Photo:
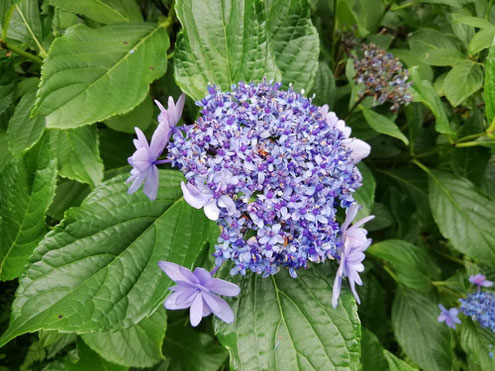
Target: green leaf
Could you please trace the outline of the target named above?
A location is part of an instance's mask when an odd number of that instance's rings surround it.
[[[76,341],[76,335],[73,333],[61,333],[54,331],[39,331],[39,342],[41,346],[45,349],[46,353],[46,358],[50,359],[54,357],[61,351],[69,345]]]
[[[80,14],[98,22],[106,24],[132,22],[138,22],[142,21],[141,11],[135,1],[123,0],[48,0],[48,4],[70,12]]]
[[[456,107],[467,98],[479,90],[483,83],[483,74],[481,66],[471,61],[465,61],[467,62],[460,63],[455,66],[448,72],[443,85],[447,99],[448,99],[452,106]]]
[[[495,34],[495,28],[491,29],[483,29],[477,32],[470,41],[468,49],[470,54],[476,54],[483,50],[488,48],[492,45]]]
[[[468,358],[470,365],[469,369],[489,370],[495,368],[495,360],[489,356],[490,352],[493,352],[493,347],[495,344],[495,333],[486,328],[481,328],[478,323],[474,323],[471,318],[466,318],[462,320],[460,343]]]
[[[454,248],[467,255],[477,259],[489,265],[495,265],[495,235],[493,231],[493,220],[495,220],[495,203],[478,193],[472,183],[466,179],[444,171],[433,170],[429,171],[430,178],[429,185],[430,189],[429,198],[433,216],[443,236],[450,240]]]
[[[106,125],[114,130],[134,134],[135,132],[135,127],[139,127],[141,130],[145,131],[150,125],[152,121],[152,117],[154,110],[154,106],[152,102],[151,97],[148,95],[142,102],[131,111],[126,114],[122,115],[115,116],[106,120],[105,123]]]
[[[126,113],[139,104],[147,95],[150,83],[164,74],[167,66],[166,52],[169,46],[169,38],[162,25],[143,23],[109,25],[94,30],[82,24],[68,29],[63,36],[54,41],[44,62],[41,73],[41,80],[34,114],[46,116],[47,127],[56,128],[73,128],[104,120],[112,116]]]
[[[63,130],[50,130],[50,139],[52,147],[58,160],[58,165],[61,176],[80,181],[88,184],[93,188],[103,180],[103,163],[99,155],[99,149],[98,132],[96,126],[91,127],[83,127],[75,129]]]
[[[408,287],[421,291],[427,291],[431,289],[430,272],[435,270],[435,266],[426,252],[422,249],[404,240],[391,239],[389,240],[381,241],[373,244],[368,248],[367,253],[379,258],[390,264],[394,269],[398,281]]]
[[[13,154],[19,156],[25,151],[29,149],[41,138],[43,130],[45,126],[45,121],[44,117],[39,117],[31,118],[30,113],[34,105],[36,98],[35,90],[22,97],[16,108],[14,113],[9,122],[8,130],[9,148]]]
[[[73,208],[66,212],[64,220],[48,234],[35,251],[20,282],[13,305],[10,326],[0,339],[0,346],[22,333],[36,331],[40,329],[70,331],[79,333],[118,330],[137,324],[156,309],[163,301],[171,282],[158,268],[158,260],[172,261],[190,268],[206,241],[208,234],[208,224],[203,212],[191,207],[183,200],[179,182],[185,179],[177,171],[166,170],[160,172],[160,184],[157,200],[151,201],[140,191],[131,195],[127,194],[128,185],[125,181],[127,174],[115,177],[96,188],[79,208]]]
[[[83,334],[82,337],[86,344],[106,360],[121,365],[129,367],[151,367],[161,361],[163,358],[161,350],[167,324],[166,312],[162,307],[149,317],[144,319],[136,325],[129,328],[115,332],[102,332]]]
[[[128,369],[125,367],[113,364],[98,356],[98,354],[93,351],[79,338],[77,340],[77,353],[73,355],[74,354],[68,354],[65,358],[64,362],[64,366],[65,370],[70,371],[86,371],[90,370],[107,371],[124,371]]]
[[[327,64],[323,62],[319,62],[319,65],[315,80],[312,91],[309,95],[310,96],[315,93],[314,104],[321,106],[327,104],[330,108],[332,110],[334,106],[337,90],[334,76]]]
[[[319,38],[316,29],[313,25],[311,19],[311,11],[307,0],[273,0],[270,5],[266,4],[267,10],[267,28],[276,64],[282,74],[282,81],[285,87],[292,83],[296,91],[304,90],[308,91],[312,88],[318,69],[319,45]]]
[[[12,60],[8,61],[9,62],[0,61],[0,115],[2,114],[10,107],[14,100],[16,84],[16,76],[13,65]]]
[[[31,49],[39,51],[42,56],[46,56],[46,52],[41,44],[43,36],[42,33],[42,25],[40,16],[38,0],[25,0],[14,2],[11,8],[11,15],[7,18],[8,22],[2,26],[7,29],[6,37],[10,40],[14,40],[18,42],[27,44]]]
[[[256,0],[207,0],[193,3],[193,0],[177,0],[176,5],[176,13],[182,25],[183,29],[178,38],[175,50],[174,74],[177,83],[184,92],[195,100],[201,100],[207,93],[207,83],[214,83],[223,90],[230,90],[232,84],[240,81],[253,82],[260,81],[264,77],[278,81],[281,77],[280,72],[276,65],[274,56],[267,33],[262,4]]]
[[[89,186],[72,180],[61,180],[57,186],[54,199],[46,214],[58,220],[62,220],[64,216],[64,212],[71,207],[79,206],[90,192]]]
[[[450,152],[449,161],[452,170],[459,176],[467,178],[475,184],[480,185],[484,178],[487,165],[490,158],[490,152],[489,148],[475,147],[469,148],[452,148]]]
[[[29,257],[46,231],[45,222],[45,213],[54,197],[57,171],[55,160],[51,154],[49,145],[46,140],[42,140],[21,159],[11,159],[5,166],[0,175],[0,280],[10,280],[20,276]]]
[[[387,350],[383,349],[383,355],[385,358],[388,365],[390,371],[413,371],[418,370],[417,368],[413,367],[404,361],[400,359],[393,354]]]
[[[435,128],[437,132],[444,134],[451,135],[455,134],[451,127],[442,103],[432,84],[428,81],[424,80],[420,77],[416,68],[411,69],[412,87],[416,100],[424,103],[433,113],[436,119],[436,123]]]
[[[489,21],[482,18],[470,16],[458,13],[452,13],[451,16],[454,23],[457,23],[471,26],[476,28],[485,29],[495,29],[495,25],[490,22]]]
[[[335,310],[331,305],[333,274],[327,267],[315,267],[305,271],[298,271],[298,279],[291,278],[285,269],[275,275],[265,279],[256,274],[249,274],[240,282],[242,295],[232,303],[236,319],[234,324],[228,325],[215,319],[216,331],[221,343],[229,349],[232,368],[247,370],[272,369],[282,370],[313,369],[317,370],[358,369],[360,354],[360,326],[355,302],[349,291],[343,290],[338,306]]]
[[[400,286],[398,287],[392,307],[392,324],[397,341],[406,354],[423,369],[435,371],[450,370],[452,366],[453,354],[450,344],[451,340],[451,333],[448,327],[444,324],[437,321],[439,311],[438,307],[431,297],[423,292],[420,292]]]
[[[359,210],[357,218],[362,218],[370,215],[372,209],[374,204],[375,197],[376,183],[373,174],[369,168],[361,161],[357,166],[363,178],[362,182],[362,186],[354,193],[354,198],[362,208]]]
[[[371,128],[378,132],[398,139],[402,141],[406,145],[410,144],[407,137],[403,134],[395,123],[387,117],[380,114],[372,110],[361,105],[361,109],[365,118],[365,119]]]
[[[458,42],[455,37],[433,29],[424,28],[417,31],[409,38],[409,44],[413,53],[417,55],[421,62],[431,65],[438,66],[453,66],[458,63],[466,60],[465,56],[460,52]]]
[[[366,371],[387,370],[387,363],[383,354],[384,349],[375,335],[369,330],[362,326],[361,358],[360,360],[362,367],[362,371]]]
[[[488,123],[492,122],[495,116],[495,43],[492,42],[487,59],[486,57],[485,76],[484,92],[485,98],[486,116]]]
[[[170,365],[167,371],[180,371],[184,370],[193,371],[217,371],[224,362],[228,356],[227,350],[219,344],[213,337],[206,333],[197,331],[189,326],[189,322],[185,326],[177,322],[168,326],[164,346],[164,352],[170,361]]]

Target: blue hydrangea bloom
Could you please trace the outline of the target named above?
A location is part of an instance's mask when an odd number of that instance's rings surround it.
[[[182,184],[184,198],[193,207],[204,210],[207,217],[218,222],[221,232],[215,252],[217,266],[228,260],[235,262],[231,274],[244,274],[249,270],[266,276],[277,273],[281,266],[286,266],[294,278],[298,269],[307,267],[308,261],[319,262],[340,257],[341,228],[336,221],[337,207],[348,208],[354,203],[353,193],[361,184],[362,178],[355,164],[370,153],[370,147],[363,141],[350,137],[351,131],[328,107],[316,107],[311,100],[291,90],[281,91],[279,83],[242,83],[232,86],[232,91],[224,92],[210,85],[208,95],[198,103],[201,115],[194,124],[174,133],[173,140],[168,146],[168,160],[183,172],[187,181]]]
[[[445,322],[447,326],[451,327],[452,329],[456,329],[456,324],[460,324],[461,322],[459,318],[458,319],[459,310],[456,308],[451,308],[447,310],[442,304],[438,304],[439,309],[440,308],[441,312],[439,316],[438,317],[438,322]]]
[[[479,291],[478,292],[467,295],[466,299],[459,299],[461,303],[461,311],[467,316],[471,316],[475,320],[479,322],[482,327],[486,327],[495,332],[495,293]]]

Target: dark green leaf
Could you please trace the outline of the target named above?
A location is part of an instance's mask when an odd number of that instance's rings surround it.
[[[413,367],[404,361],[398,358],[393,354],[387,350],[383,350],[383,356],[385,357],[387,364],[388,362],[388,367],[390,371],[413,371],[418,370],[417,368]]]
[[[474,183],[478,185],[481,184],[485,174],[485,170],[490,157],[490,150],[486,148],[476,147],[470,148],[453,148],[450,153],[449,161],[452,168],[457,175],[467,178]]]
[[[430,193],[429,198],[433,216],[441,232],[452,244],[460,252],[489,264],[495,265],[495,235],[493,231],[493,220],[495,220],[495,202],[491,201],[476,191],[472,183],[466,179],[447,172],[432,170],[430,174]]]
[[[466,353],[470,364],[470,369],[489,370],[494,369],[495,365],[495,360],[490,356],[490,352],[494,351],[493,347],[495,346],[495,333],[485,328],[481,328],[479,324],[472,321],[470,317],[462,320],[461,329],[461,336],[460,341],[462,347]]]
[[[15,93],[16,83],[15,74],[12,62],[0,61],[0,115],[6,111],[13,102]]]
[[[41,141],[21,159],[11,159],[6,165],[0,175],[0,280],[7,280],[14,279],[21,275],[24,266],[36,246],[46,232],[45,221],[45,213],[54,197],[57,171],[56,162],[51,154],[50,148],[46,139]]]
[[[178,84],[184,92],[194,99],[201,100],[207,93],[207,84],[212,82],[224,90],[229,90],[232,84],[241,81],[259,81],[264,78],[280,80],[280,72],[276,65],[274,56],[267,33],[262,6],[257,0],[208,0],[197,2],[190,0],[178,0],[176,4],[176,12],[184,30],[179,34],[175,51],[175,78]]]
[[[86,371],[90,370],[107,371],[124,371],[128,369],[125,367],[113,364],[107,361],[102,358],[96,353],[89,348],[82,340],[78,338],[77,343],[77,353],[73,354],[69,354],[65,357],[64,366],[65,370],[70,371]]]
[[[152,102],[151,97],[148,95],[140,104],[127,114],[115,116],[105,121],[106,125],[111,128],[118,131],[134,134],[135,132],[135,127],[139,127],[143,131],[147,129],[150,125],[152,121],[152,117],[154,110],[154,106]]]
[[[481,66],[471,61],[468,61],[458,64],[451,69],[446,76],[443,86],[445,94],[451,105],[455,107],[462,103],[467,98],[479,90],[483,83],[483,74]]]
[[[386,117],[376,112],[371,109],[361,106],[361,109],[366,120],[370,127],[379,133],[387,135],[398,139],[402,141],[406,145],[410,144],[407,137],[402,133],[398,127],[393,121]]]
[[[166,52],[169,46],[168,34],[162,26],[145,23],[107,25],[97,29],[91,29],[83,25],[77,25],[67,30],[65,34],[54,41],[42,68],[41,81],[34,113],[46,116],[47,127],[58,128],[73,128],[104,120],[112,116],[126,113],[139,104],[146,97],[150,83],[164,74],[167,66]]]
[[[58,220],[62,220],[64,216],[64,212],[71,207],[79,206],[84,199],[90,192],[90,188],[87,184],[83,184],[72,180],[61,180],[57,186],[54,199],[46,214]]]
[[[127,194],[126,175],[115,177],[95,189],[79,208],[70,208],[61,224],[49,233],[34,252],[17,291],[17,298],[13,305],[10,326],[0,340],[0,346],[20,334],[41,329],[84,332],[119,330],[136,324],[156,309],[164,299],[171,281],[159,270],[158,260],[166,260],[190,267],[206,242],[208,231],[208,224],[203,212],[192,208],[183,199],[179,184],[184,178],[177,171],[161,171],[157,200],[151,201],[140,191],[131,195]]]
[[[486,111],[486,115],[488,123],[492,122],[495,116],[495,43],[492,42],[488,55],[486,59],[485,74],[485,79],[484,90]]]
[[[61,333],[54,331],[39,331],[39,339],[40,346],[44,348],[46,352],[46,358],[49,359],[54,358],[56,354],[69,345],[76,341],[76,335],[73,333]]]
[[[366,216],[370,215],[372,209],[374,204],[376,184],[375,180],[372,173],[369,169],[365,164],[361,162],[357,165],[363,179],[362,182],[363,185],[354,193],[354,198],[362,207],[359,211],[358,215],[358,219]]]
[[[333,272],[326,267],[316,267],[305,271],[298,271],[298,279],[291,278],[285,269],[275,275],[265,279],[256,274],[249,274],[241,282],[241,296],[234,300],[233,307],[236,319],[233,325],[227,325],[215,320],[219,341],[229,349],[232,368],[250,370],[269,369],[292,370],[299,369],[332,370],[341,368],[358,369],[360,354],[360,328],[355,302],[349,291],[343,290],[338,306],[335,310],[331,305]]]
[[[438,66],[453,66],[466,59],[460,51],[457,39],[453,36],[441,32],[433,29],[428,29],[424,28],[417,31],[409,38],[409,44],[411,49],[423,63]]]
[[[63,130],[58,129],[54,130],[50,130],[50,140],[55,156],[57,157],[59,170],[61,176],[88,184],[93,188],[103,180],[103,163],[99,155],[99,147],[98,132],[96,126],[91,127],[83,127],[75,129]]]
[[[375,335],[369,330],[362,326],[361,358],[360,360],[362,367],[362,371],[366,371],[387,370],[387,362],[383,354],[384,349]]]
[[[321,106],[327,104],[330,108],[332,111],[334,106],[336,95],[336,86],[335,79],[333,73],[330,69],[327,64],[323,62],[319,62],[319,65],[315,80],[312,91],[309,95],[310,96],[315,93],[314,104]]]

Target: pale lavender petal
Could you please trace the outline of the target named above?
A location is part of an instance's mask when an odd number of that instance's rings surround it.
[[[342,276],[337,272],[334,282],[333,286],[332,299],[332,304],[333,308],[336,308],[338,304],[338,299],[340,295],[342,280]]]
[[[200,322],[203,316],[203,300],[202,296],[200,292],[198,292],[198,293],[194,299],[190,308],[190,322],[193,327],[196,327]]]
[[[345,220],[341,227],[342,231],[346,231],[352,221],[355,217],[356,216],[359,209],[359,205],[356,203],[352,203],[348,210],[347,211]]]
[[[173,310],[184,309],[189,308],[192,302],[199,292],[195,292],[192,297],[187,298],[190,300],[183,300],[179,303],[178,304],[176,300],[180,293],[176,292],[172,292],[166,299],[164,303],[164,307],[169,310]]]
[[[189,183],[187,184],[181,181],[181,187],[185,201],[194,208],[199,209],[205,206],[206,203],[211,199],[211,195],[207,195],[203,193],[197,188],[193,185]]]
[[[200,284],[204,286],[210,279],[211,281],[211,275],[208,271],[203,268],[199,267],[196,267],[193,273],[196,277],[199,280]]]
[[[355,228],[359,227],[364,224],[375,218],[375,217],[373,214],[362,219],[355,223],[354,223],[352,227]]]
[[[144,147],[148,147],[148,142],[145,135],[144,134],[141,130],[140,128],[136,127],[134,128],[138,139],[137,138],[137,143],[135,140],[134,143],[137,149],[138,147],[138,142],[139,144],[139,148]]]
[[[232,283],[221,279],[215,278],[211,278],[208,282],[204,284],[207,289],[216,294],[227,296],[237,296],[240,292],[240,287]]]
[[[214,313],[218,312],[220,311],[220,307],[215,299],[218,297],[204,291],[202,291],[201,294],[203,298],[203,299],[212,311]]]
[[[135,192],[140,188],[146,177],[146,173],[139,173],[137,176],[133,175],[130,176],[135,176],[135,178],[133,182],[128,191],[128,194],[131,194]]]
[[[216,307],[215,309],[209,304],[208,304],[212,310],[213,314],[219,318],[223,321],[229,324],[233,322],[234,318],[234,314],[228,303],[223,299],[210,294],[207,294],[203,293],[204,296],[208,295],[208,300],[214,301],[216,303]]]
[[[181,266],[175,263],[171,262],[163,261],[159,261],[158,264],[159,266],[163,271],[165,273],[174,281],[190,281],[184,275],[181,270]],[[188,269],[183,267],[182,267],[184,269]]]
[[[208,305],[204,300],[203,303],[203,312],[202,316],[205,317],[211,314],[212,312],[211,308]]]
[[[160,111],[160,113],[157,118],[159,125],[164,125],[162,124],[168,125],[168,122],[167,111],[164,107],[158,100],[154,100],[154,102],[158,107]]]
[[[371,149],[370,145],[360,139],[352,138],[348,139],[345,143],[347,147],[348,146],[351,151],[350,157],[353,162],[357,163],[370,154]]]
[[[220,210],[216,205],[216,199],[212,199],[206,203],[204,207],[204,212],[208,219],[213,220],[218,220],[220,212]]]
[[[148,149],[143,147],[135,151],[133,155],[132,156],[132,165],[140,172],[146,172],[151,165],[151,162],[149,158],[149,154]]]
[[[187,282],[194,284],[198,284],[200,283],[198,279],[190,270],[185,267],[181,266],[179,266],[179,270],[181,274],[185,277]]]
[[[171,134],[171,130],[167,123],[159,124],[155,130],[152,137],[149,150],[151,159],[156,160],[160,156],[169,140]]]
[[[152,165],[147,174],[143,189],[144,193],[147,195],[150,200],[155,200],[157,195],[159,182],[159,175],[158,168],[154,165]]]
[[[218,206],[225,208],[226,208],[230,215],[236,211],[236,207],[234,201],[229,197],[225,195],[221,195],[218,201]]]
[[[349,280],[350,287],[353,294],[357,303],[357,304],[361,304],[360,301],[359,295],[357,293],[355,286],[355,282],[353,280]]]

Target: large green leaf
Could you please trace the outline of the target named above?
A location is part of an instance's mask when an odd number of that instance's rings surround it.
[[[264,279],[256,274],[248,274],[241,282],[241,296],[232,302],[236,320],[233,325],[228,325],[216,320],[216,328],[219,341],[229,349],[232,369],[249,370],[271,369],[282,370],[319,370],[350,369],[355,370],[359,369],[361,331],[355,302],[349,292],[344,290],[340,298],[339,305],[335,310],[331,305],[333,272],[326,267],[315,267],[305,271],[298,271],[298,279],[291,278],[285,269],[274,276]]]
[[[71,209],[65,213],[65,219],[46,236],[32,255],[30,263],[21,279],[13,306],[9,328],[0,339],[0,347],[19,334],[44,329],[84,332],[119,330],[137,324],[159,306],[166,295],[171,281],[159,270],[158,261],[165,260],[191,267],[197,255],[206,242],[208,231],[208,224],[203,212],[190,207],[183,199],[179,183],[184,179],[179,172],[169,170],[160,172],[160,185],[156,201],[150,201],[141,191],[127,195],[126,175],[117,176],[97,187],[79,207]]]
[[[67,30],[65,34],[53,42],[42,68],[41,79],[35,113],[46,116],[47,127],[58,128],[72,128],[104,120],[114,115],[126,113],[139,104],[146,96],[151,82],[164,74],[167,66],[166,52],[169,46],[169,38],[163,26],[145,23],[124,23],[92,29],[84,25],[77,25]]]
[[[449,328],[444,324],[437,321],[439,310],[436,304],[430,296],[424,293],[398,286],[392,308],[392,323],[395,335],[400,345],[407,355],[424,370],[450,370],[452,366],[453,354],[450,344],[451,338],[451,334]]]
[[[403,134],[395,123],[387,117],[380,114],[376,112],[371,109],[361,106],[362,111],[365,119],[371,128],[378,132],[398,139],[402,141],[406,145],[410,144],[407,137]]]
[[[363,179],[362,181],[362,185],[353,195],[355,199],[361,207],[358,214],[358,218],[361,218],[370,215],[372,209],[374,204],[375,196],[376,183],[373,174],[369,168],[362,162],[357,165]]]
[[[41,44],[42,36],[42,25],[40,17],[39,5],[37,0],[23,0],[21,1],[15,1],[11,7],[6,22],[3,26],[6,31],[6,38],[10,40],[14,40],[21,43],[25,43],[34,50],[38,50],[43,57],[45,52]]]
[[[308,92],[313,85],[318,68],[319,46],[319,38],[316,29],[312,24],[310,8],[307,0],[275,0],[266,5],[268,35],[271,41],[271,45],[274,53],[275,61],[282,74],[282,83],[287,87],[289,83],[293,84],[296,90],[304,89]]]
[[[360,361],[362,366],[362,371],[367,371],[386,370],[387,366],[387,363],[383,354],[384,349],[375,334],[371,331],[364,327],[362,327],[361,357]]]
[[[16,75],[14,70],[14,66],[11,59],[10,61],[0,61],[0,115],[6,111],[13,102],[15,93],[16,83]]]
[[[495,203],[477,192],[469,180],[444,171],[433,171],[429,172],[430,178],[429,185],[430,189],[429,198],[433,216],[443,236],[448,239],[456,249],[465,254],[493,266],[495,265],[495,235],[493,231],[493,220],[495,220]]]
[[[88,184],[93,187],[101,183],[103,179],[103,163],[99,155],[99,149],[98,132],[96,126],[91,127],[82,127],[74,129],[64,130],[50,130],[50,138],[52,147],[58,160],[58,164],[61,176],[80,181]]]
[[[37,117],[31,118],[30,113],[34,105],[36,98],[35,91],[31,91],[23,96],[16,107],[15,111],[9,122],[8,130],[9,148],[14,155],[19,155],[33,146],[41,137],[45,123],[44,117]]]
[[[314,84],[310,95],[314,94],[315,96],[314,101],[313,99],[314,104],[321,106],[325,104],[329,105],[330,110],[335,110],[334,105],[337,91],[335,79],[333,73],[327,64],[323,62],[319,62],[319,65]]]
[[[115,116],[106,120],[105,124],[112,129],[120,132],[135,134],[135,127],[139,127],[141,130],[145,131],[149,127],[151,123],[154,110],[154,106],[152,102],[151,97],[148,95],[141,103],[132,110],[126,114],[122,115]]]
[[[387,350],[383,350],[383,355],[387,361],[388,365],[390,371],[413,371],[418,370],[417,368],[413,367],[404,361],[400,359],[393,354]]]
[[[463,101],[481,88],[483,81],[483,72],[480,65],[471,61],[466,61],[455,66],[449,71],[445,79],[443,86],[445,94],[451,105],[455,107],[462,103]]]
[[[432,29],[428,29],[424,28],[417,31],[409,38],[409,45],[414,54],[424,63],[437,66],[453,66],[466,59],[459,49],[458,41],[454,36]]]
[[[470,369],[490,370],[495,368],[495,360],[490,356],[490,352],[493,352],[493,347],[495,344],[495,333],[486,328],[481,328],[478,323],[473,322],[471,318],[467,318],[462,321],[461,328],[461,335],[460,342],[462,347],[466,353],[470,364]]]
[[[257,0],[177,0],[176,5],[176,12],[184,30],[179,34],[175,51],[175,78],[181,89],[194,99],[201,100],[207,93],[207,84],[212,82],[224,90],[229,90],[232,84],[241,81],[259,81],[264,78],[279,80],[281,76],[276,64],[266,29],[262,4]]]
[[[163,308],[159,308],[154,314],[135,325],[129,328],[115,332],[100,332],[83,334],[82,337],[86,344],[105,359],[117,364],[129,367],[151,367],[163,359],[161,350],[167,324],[166,312]]]
[[[20,159],[11,159],[6,165],[0,174],[0,280],[9,280],[20,276],[29,257],[38,243],[46,232],[45,221],[45,213],[54,197],[57,171],[56,162],[51,154],[50,148],[46,140],[42,140],[39,144]]]
[[[489,53],[486,59],[485,74],[484,93],[485,97],[486,115],[487,120],[490,124],[495,116],[495,44],[492,39],[492,43],[490,48]]]
[[[80,14],[99,22],[107,24],[130,22],[137,22],[142,21],[141,11],[135,1],[123,0],[48,0],[49,4],[70,12]]]
[[[77,353],[75,354],[70,353],[65,356],[64,363],[64,369],[68,371],[86,371],[90,370],[107,371],[126,371],[127,367],[120,366],[109,362],[90,349],[79,337],[77,340]]]

